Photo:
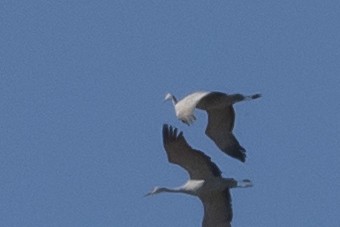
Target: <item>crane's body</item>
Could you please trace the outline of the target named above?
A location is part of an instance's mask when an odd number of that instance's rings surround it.
[[[204,97],[210,93],[206,92],[202,91],[203,92],[196,92],[189,95],[182,99],[176,103],[173,101],[176,117],[182,121],[184,123],[188,125],[192,124],[196,118],[194,114],[194,111],[198,102]],[[170,96],[174,97],[173,95]]]
[[[208,123],[205,132],[208,137],[213,140],[220,150],[234,158],[235,158],[245,163],[246,153],[245,155],[246,150],[241,146],[232,132],[235,120],[235,112],[233,106],[235,103],[246,100],[258,99],[262,95],[258,94],[249,96],[245,96],[241,94],[233,94],[229,95],[221,92],[215,92],[199,91],[188,95],[182,99],[178,101],[175,96],[169,93],[166,95],[165,100],[172,100],[177,118],[187,125],[191,125],[196,119],[194,112],[196,108],[206,111],[208,114]]]
[[[229,190],[230,188],[243,187],[251,187],[252,185],[250,180],[237,181],[231,178],[223,178],[220,170],[215,163],[211,161],[210,157],[206,155],[202,152],[194,149],[187,143],[182,133],[183,132],[177,133],[177,129],[167,125],[163,125],[163,144],[166,151],[169,162],[180,166],[188,171],[190,178],[184,185],[173,189],[162,187],[156,187],[149,193],[146,195],[152,195],[164,192],[183,193],[196,196],[201,200],[204,208],[204,215],[202,223],[202,227],[214,227],[218,226],[225,227],[231,227],[232,215],[231,198]]]

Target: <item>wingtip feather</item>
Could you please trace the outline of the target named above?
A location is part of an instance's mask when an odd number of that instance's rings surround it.
[[[179,131],[177,128],[167,124],[163,124],[162,134],[163,136],[163,144],[168,144],[166,143],[171,142],[177,140],[178,138],[183,137],[183,132]]]

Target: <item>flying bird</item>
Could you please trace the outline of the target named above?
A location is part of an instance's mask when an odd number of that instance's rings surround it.
[[[193,149],[186,141],[181,131],[179,134],[177,128],[174,128],[165,124],[163,127],[163,143],[169,162],[180,166],[188,172],[190,179],[182,186],[175,188],[156,187],[145,196],[154,195],[163,192],[183,193],[196,196],[201,200],[204,208],[204,215],[202,223],[202,227],[231,227],[231,223],[233,215],[231,201],[230,188],[243,187],[251,187],[252,185],[250,180],[237,181],[231,178],[223,178],[220,170],[215,163],[212,162],[210,157],[198,150]]]
[[[176,115],[176,117],[184,123],[188,125],[192,124],[196,119],[194,112],[195,108],[207,111],[208,115],[208,122],[205,133],[211,140],[213,140],[220,150],[232,157],[244,162],[246,157],[246,151],[239,143],[232,131],[234,126],[235,118],[235,112],[232,104],[242,101],[256,99],[262,96],[258,94],[247,96],[240,94],[230,94],[230,95],[220,92],[213,92],[199,91],[191,94],[178,101],[175,96],[169,93],[165,95],[165,100],[172,100]]]

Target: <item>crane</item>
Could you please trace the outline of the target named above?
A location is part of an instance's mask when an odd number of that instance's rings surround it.
[[[223,178],[220,170],[215,163],[210,160],[212,159],[201,151],[191,148],[185,139],[182,132],[178,133],[178,129],[164,123],[162,132],[163,136],[163,143],[169,162],[180,166],[188,172],[190,179],[183,185],[176,188],[156,187],[150,192],[146,194],[146,196],[153,195],[164,192],[183,193],[190,195],[197,196],[202,202],[204,209],[204,215],[202,223],[202,227],[231,227],[231,223],[233,214],[232,210],[231,201],[230,188],[243,187],[252,187],[252,182],[248,179],[240,181],[230,178]]]
[[[195,108],[205,110],[208,114],[208,122],[205,133],[219,148],[222,151],[232,157],[244,162],[246,157],[246,151],[240,144],[232,132],[235,120],[235,112],[233,106],[236,103],[242,101],[256,99],[262,96],[259,94],[247,96],[240,94],[233,94],[229,95],[221,92],[215,92],[199,91],[188,95],[182,99],[178,101],[175,96],[170,93],[166,94],[165,101],[172,100],[176,115],[176,117],[184,123],[188,125],[192,124],[196,119],[194,112]]]

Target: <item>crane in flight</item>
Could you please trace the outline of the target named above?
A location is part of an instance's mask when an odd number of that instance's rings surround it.
[[[169,162],[180,166],[188,172],[190,179],[182,186],[176,188],[156,187],[150,192],[146,194],[146,196],[153,195],[163,192],[183,193],[196,196],[201,200],[204,208],[204,215],[202,223],[202,227],[231,227],[232,216],[233,216],[231,201],[230,188],[243,187],[241,188],[253,186],[250,180],[244,180],[240,181],[230,178],[223,178],[220,170],[215,163],[211,161],[211,158],[200,151],[192,148],[186,141],[181,131],[179,134],[177,129],[164,123],[163,128],[163,143]]]
[[[166,94],[165,100],[172,100],[176,115],[176,117],[184,123],[188,125],[192,124],[196,119],[194,112],[195,108],[205,110],[208,114],[208,122],[205,133],[219,148],[222,151],[228,155],[241,161],[241,162],[245,162],[246,155],[246,151],[240,144],[234,135],[232,131],[234,127],[235,117],[235,112],[233,106],[237,102],[256,99],[262,96],[259,94],[247,96],[240,94],[230,94],[230,95],[220,92],[213,92],[199,91],[188,95],[182,99],[178,101],[175,96],[170,93]]]

